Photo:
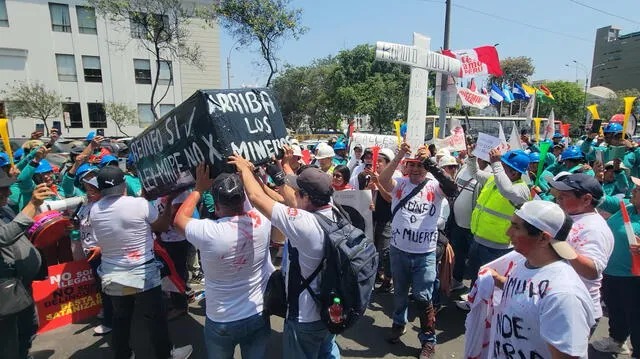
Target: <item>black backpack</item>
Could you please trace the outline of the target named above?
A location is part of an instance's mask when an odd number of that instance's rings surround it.
[[[348,217],[344,211],[334,208],[335,221],[320,214],[314,213],[325,234],[324,249],[324,256],[317,270],[305,281],[307,289],[318,304],[320,308],[321,319],[331,333],[337,334],[354,325],[357,320],[362,317],[369,303],[375,282],[375,276],[378,266],[378,255],[372,239],[366,237],[363,231],[352,225]],[[341,299],[343,321],[339,323],[333,323],[329,316],[329,308],[336,296]],[[318,273],[320,276],[319,293],[314,293],[308,285]]]

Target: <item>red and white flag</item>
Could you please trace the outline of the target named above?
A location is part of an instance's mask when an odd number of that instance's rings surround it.
[[[471,49],[451,51],[452,50],[443,50],[442,53],[447,56],[461,60],[462,65],[459,77],[466,78],[490,74],[496,76],[502,76],[503,73],[500,66],[500,62],[496,48],[493,46],[482,46],[477,48]]]

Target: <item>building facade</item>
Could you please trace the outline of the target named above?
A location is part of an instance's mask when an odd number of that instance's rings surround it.
[[[603,86],[616,91],[625,89],[640,88],[640,56],[640,32],[637,32],[624,35],[620,35],[620,29],[613,26],[607,26],[597,30],[596,35],[593,60],[591,71],[591,86]]]
[[[49,119],[48,126],[60,128],[64,137],[84,137],[88,132],[100,129],[109,137],[133,136],[139,133],[153,121],[150,98],[157,67],[154,55],[143,48],[135,24],[114,23],[96,15],[94,10],[81,0],[56,0],[52,2],[40,0],[0,0],[0,112],[5,107],[1,93],[17,81],[40,82],[48,89],[57,91],[61,96],[64,108],[59,117]],[[166,93],[156,110],[161,115],[167,112],[201,88],[221,88],[220,67],[219,28],[206,25],[202,20],[193,19],[188,26],[189,41],[198,46],[202,54],[201,67],[174,59],[161,62],[155,99],[159,100]],[[125,104],[138,112],[138,120],[119,131],[116,126],[106,115],[104,105],[108,103]],[[41,120],[13,117],[9,110],[10,137],[24,137],[43,126]]]

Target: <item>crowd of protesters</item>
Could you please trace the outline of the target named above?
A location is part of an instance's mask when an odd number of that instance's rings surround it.
[[[398,343],[406,332],[408,306],[413,302],[419,321],[417,357],[434,358],[437,341],[435,324],[441,296],[469,291],[487,270],[496,287],[502,289],[502,300],[491,309],[489,357],[586,358],[592,333],[604,315],[609,317],[609,337],[591,341],[595,350],[640,357],[640,280],[632,271],[632,255],[640,255],[640,247],[630,243],[625,225],[640,234],[640,146],[622,137],[622,126],[612,122],[604,128],[604,135],[590,134],[576,141],[556,133],[549,141],[550,151],[523,134],[520,149],[493,148],[484,159],[476,157],[473,137],[467,136],[467,148],[453,151],[433,146],[413,148],[404,141],[395,148],[367,148],[342,137],[304,149],[295,141],[284,148],[284,156],[272,164],[286,180],[278,181],[272,169],[265,171],[235,153],[227,160],[237,171],[211,177],[207,165],[197,166],[194,187],[153,200],[146,199],[132,156],[104,148],[102,136],[88,136],[84,144],[72,149],[69,161],[58,169],[45,159],[58,134],[53,133],[49,142],[31,139],[10,159],[7,153],[0,153],[0,255],[0,298],[4,303],[17,286],[30,294],[32,281],[46,276],[46,266],[73,260],[87,260],[96,274],[103,305],[100,324],[93,329],[98,336],[110,334],[114,358],[134,358],[130,343],[133,312],[140,311],[156,358],[188,358],[193,345],[175,346],[169,335],[168,320],[186,314],[194,293],[187,283],[204,282],[206,313],[204,343],[209,358],[232,358],[238,345],[243,358],[265,358],[271,329],[269,317],[263,314],[263,292],[274,269],[275,255],[282,256],[281,270],[285,277],[288,304],[283,331],[283,356],[287,358],[340,358],[340,347],[321,319],[320,307],[311,292],[319,288],[319,278],[308,281],[323,260],[325,235],[315,213],[334,221],[332,193],[357,190],[372,191],[373,242],[380,258],[374,295],[394,294],[387,342]],[[45,204],[71,198],[84,198],[78,208],[65,209],[79,234],[78,238],[57,241],[54,248],[35,248],[25,233]],[[0,303],[0,358],[27,358],[38,325],[33,301],[14,310]],[[163,293],[167,262],[158,259],[158,252],[165,252],[185,287]],[[495,260],[514,253],[520,254],[509,273],[501,273],[491,267]],[[474,312],[474,295],[462,295],[456,306]],[[303,150],[312,152],[305,162]],[[505,333],[505,320],[512,331]]]

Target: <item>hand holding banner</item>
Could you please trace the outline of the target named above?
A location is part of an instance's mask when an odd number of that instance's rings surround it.
[[[501,144],[501,140],[499,138],[483,133],[479,133],[475,148],[472,154],[481,159],[485,161],[489,162],[490,157],[489,155],[489,151],[497,147]]]

